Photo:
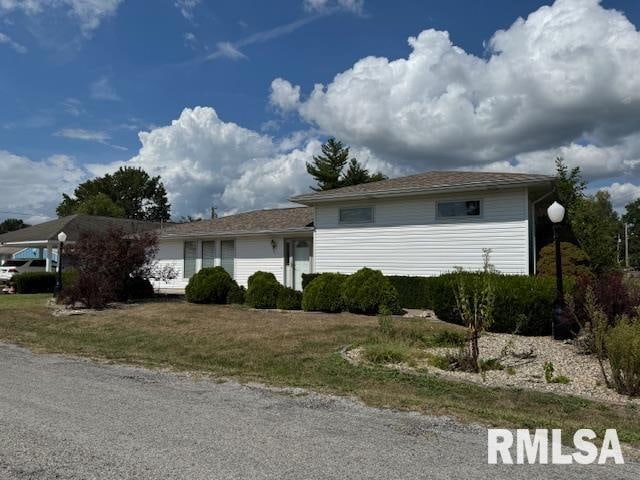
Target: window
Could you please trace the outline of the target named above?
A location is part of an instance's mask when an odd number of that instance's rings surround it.
[[[441,218],[446,217],[480,216],[481,212],[480,200],[473,200],[469,201],[463,201],[441,202],[437,202],[437,216]]]
[[[235,253],[235,242],[231,240],[220,241],[221,255],[221,265],[233,279],[234,275]]]
[[[373,207],[354,207],[352,208],[340,208],[339,213],[339,222],[344,224],[367,223],[373,223]]]
[[[42,260],[38,259],[39,260],[32,260],[30,264],[31,267],[45,267],[46,265],[46,260]]]
[[[8,267],[18,267],[22,266],[26,264],[28,260],[6,260],[3,264],[3,266]]]
[[[189,278],[196,273],[196,262],[197,248],[196,241],[184,241],[184,261],[183,278]]]
[[[214,267],[215,257],[215,241],[202,241],[202,268]]]

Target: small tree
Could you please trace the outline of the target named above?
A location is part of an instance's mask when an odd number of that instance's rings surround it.
[[[0,234],[18,230],[24,228],[28,227],[31,225],[25,224],[23,220],[14,218],[9,218],[0,223]]]
[[[573,276],[589,274],[590,270],[588,266],[589,260],[585,252],[577,246],[569,242],[561,242],[561,258],[563,275]],[[555,276],[555,243],[549,243],[540,250],[537,266],[538,275]]]
[[[103,308],[109,303],[117,300],[124,301],[129,299],[129,286],[133,278],[150,278],[153,266],[153,259],[157,251],[157,237],[155,233],[149,232],[134,234],[126,234],[122,228],[112,228],[103,234],[83,232],[77,243],[67,251],[68,261],[78,272],[78,278],[75,284],[65,289],[62,296],[69,303],[81,302],[91,308]]]
[[[493,309],[495,298],[494,290],[491,280],[494,269],[490,262],[490,250],[486,248],[483,252],[483,269],[481,275],[465,275],[463,271],[458,271],[458,277],[454,287],[454,292],[457,310],[468,331],[468,353],[476,371],[480,371],[479,356],[479,347],[478,340],[481,333],[492,325],[493,319]]]

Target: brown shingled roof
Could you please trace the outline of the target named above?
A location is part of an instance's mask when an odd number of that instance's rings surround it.
[[[320,201],[348,198],[357,198],[362,196],[419,193],[425,193],[445,191],[466,190],[476,188],[481,189],[489,187],[514,186],[548,183],[553,181],[554,177],[536,174],[483,172],[447,171],[430,171],[419,174],[352,186],[300,195],[291,198],[290,200],[297,203],[310,204]]]
[[[287,208],[251,211],[212,219],[172,225],[162,229],[160,236],[164,238],[178,236],[202,236],[233,235],[303,231],[313,231],[313,209],[308,207],[297,207],[295,208]]]
[[[66,233],[68,242],[73,242],[79,239],[81,232],[105,232],[110,228],[121,228],[126,233],[132,233],[156,229],[160,227],[158,223],[120,218],[75,214],[35,225],[0,235],[0,244],[27,244],[31,241],[35,244],[51,241],[57,242],[57,236],[62,230]]]

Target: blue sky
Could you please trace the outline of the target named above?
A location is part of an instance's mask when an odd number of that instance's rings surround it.
[[[186,0],[0,0],[0,188],[0,211],[17,211],[32,221],[51,217],[62,192],[71,192],[76,183],[128,163],[161,175],[168,187],[175,215],[203,213],[212,202],[228,212],[286,204],[286,198],[309,187],[303,165],[329,134],[344,139],[369,167],[394,175],[430,169],[455,168],[550,172],[556,154],[563,154],[571,164],[581,165],[594,187],[608,187],[618,205],[638,195],[636,163],[640,158],[640,131],[633,114],[640,111],[637,95],[640,73],[624,71],[639,55],[640,2],[633,1],[564,0],[557,2],[491,0],[486,2],[452,1],[295,0],[270,2]],[[546,97],[538,92],[566,65],[562,83],[567,89]],[[459,117],[462,96],[475,108],[472,118]],[[588,52],[578,65],[558,63],[558,55],[570,54],[572,63],[581,52]],[[532,72],[517,76],[521,59],[531,58]],[[570,104],[552,100],[579,92]],[[424,34],[411,46],[407,39],[431,30],[439,34]],[[460,149],[454,135],[463,135],[465,146]],[[314,84],[322,84],[325,89],[312,96]],[[440,43],[448,31],[450,45]],[[490,106],[488,124],[483,107]],[[609,57],[620,63],[604,64]],[[562,26],[568,17],[573,26]]]

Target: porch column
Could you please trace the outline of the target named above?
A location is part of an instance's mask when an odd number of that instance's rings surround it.
[[[47,241],[46,265],[46,269],[45,267],[46,272],[51,272],[52,270],[52,255],[53,245],[51,241]]]

